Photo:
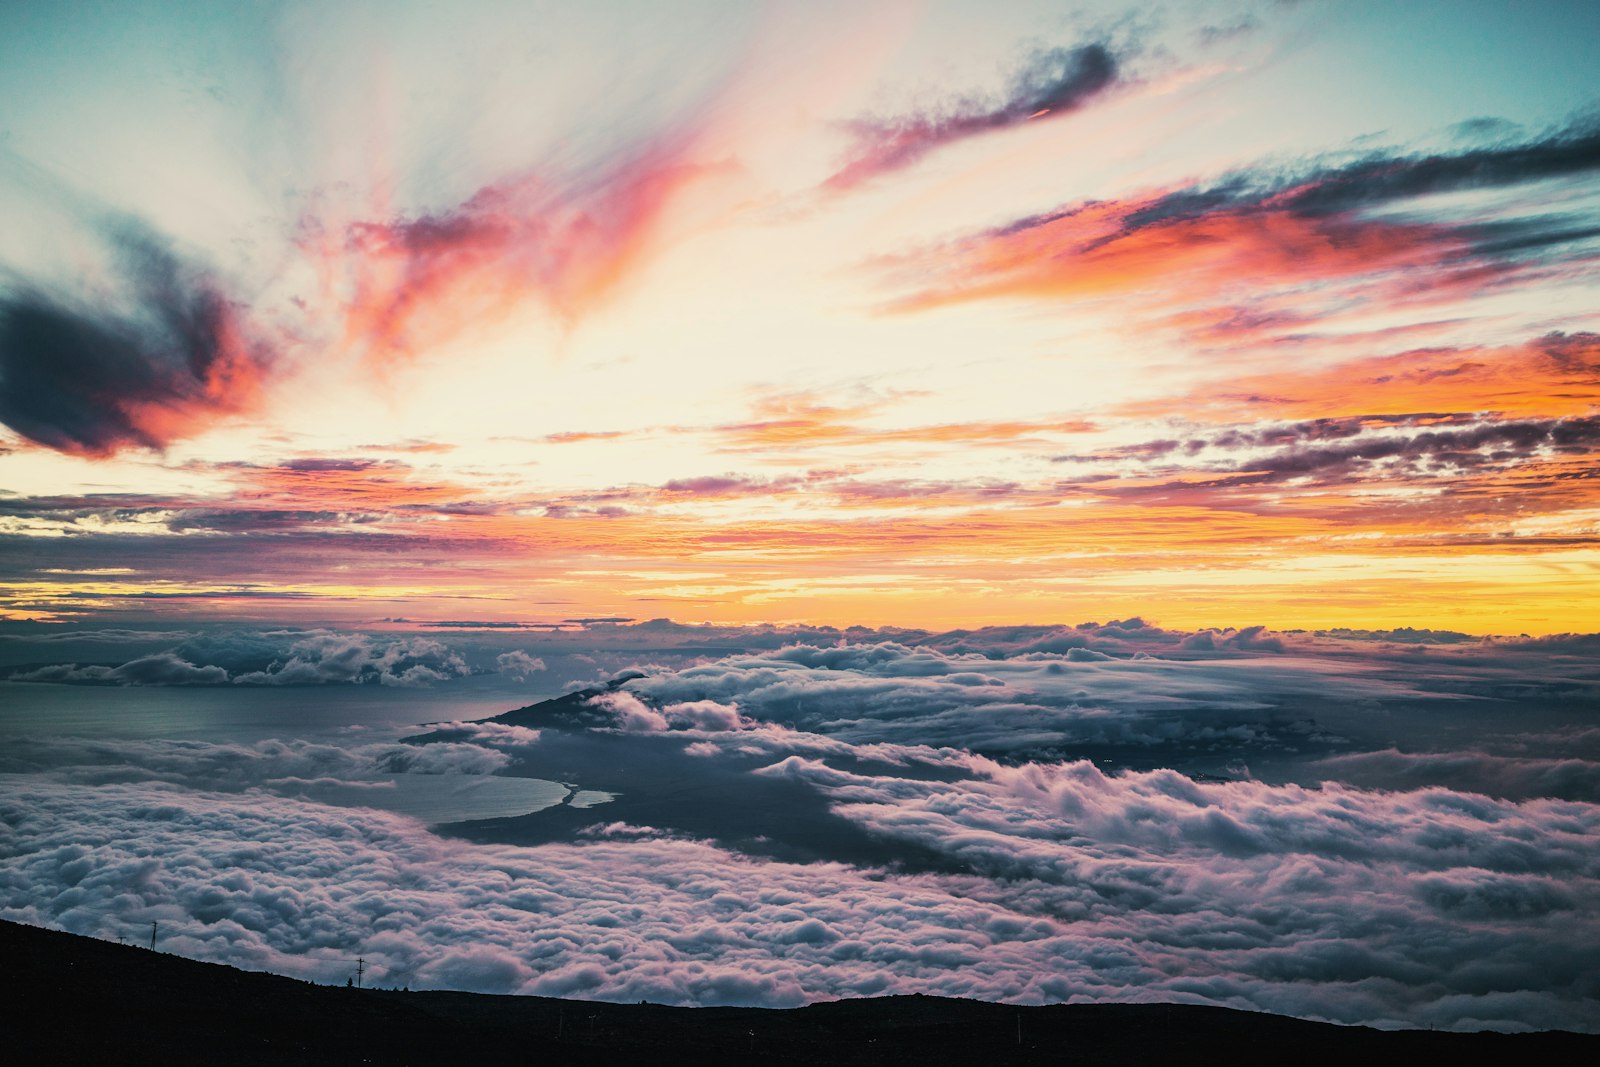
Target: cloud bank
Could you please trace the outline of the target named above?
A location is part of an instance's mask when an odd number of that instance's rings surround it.
[[[417,688],[483,671],[523,680],[545,669],[544,662],[520,649],[497,653],[492,662],[474,669],[457,649],[431,637],[324,630],[233,631],[195,634],[172,648],[136,657],[118,665],[59,663],[11,671],[11,681],[140,686],[205,685],[286,686],[361,684]],[[96,640],[92,632],[81,640]]]
[[[1595,1030],[1596,982],[1585,950],[1600,934],[1600,863],[1589,844],[1600,827],[1600,738],[1584,716],[1597,680],[1584,637],[1482,641],[1435,631],[1318,635],[1247,628],[1189,633],[1128,619],[1068,626],[1005,627],[827,643],[782,643],[770,626],[742,634],[757,648],[711,652],[688,638],[738,640],[738,629],[608,624],[581,635],[598,656],[616,656],[641,639],[698,650],[669,665],[647,661],[602,685],[476,723],[444,722],[408,742],[273,741],[238,743],[22,738],[0,755],[0,915],[103,937],[159,921],[167,950],[339,983],[358,954],[379,984],[677,1003],[791,1005],[821,998],[919,992],[1025,1002],[1177,999],[1381,1026]],[[391,798],[394,778],[488,782],[499,774],[563,781],[564,795],[428,829]],[[305,665],[385,662],[398,677],[417,646],[299,632],[288,642]],[[191,636],[186,650],[230,673],[247,668],[261,635]],[[561,634],[509,661],[556,655]]]
[[[841,811],[882,833],[920,839],[969,863],[971,875],[890,876],[836,864],[796,865],[752,860],[707,844],[619,826],[583,845],[523,849],[442,841],[401,817],[294,802],[114,785],[93,790],[40,784],[8,789],[0,804],[8,854],[0,875],[1,915],[103,936],[160,920],[167,950],[338,982],[355,952],[366,957],[373,982],[621,1000],[791,1005],[822,997],[918,992],[1019,1001],[1163,999],[1224,1004],[1352,1023],[1593,1029],[1593,976],[1583,947],[1594,942],[1598,879],[1589,839],[1599,829],[1595,806],[1556,802],[1513,804],[1440,791],[1400,794],[1199,784],[1167,771],[1109,779],[1085,764],[1020,768],[965,787],[879,782],[793,762],[771,772],[817,777],[841,799]]]

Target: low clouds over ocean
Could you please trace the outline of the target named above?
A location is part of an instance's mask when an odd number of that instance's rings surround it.
[[[375,983],[634,1001],[792,1005],[823,998],[914,992],[1030,1002],[1173,999],[1388,1026],[1600,1029],[1588,947],[1600,940],[1600,874],[1592,665],[1562,642],[1483,642],[1446,635],[1179,634],[1135,621],[763,647],[766,635],[724,655],[661,641],[604,689],[478,723],[446,722],[424,738],[229,743],[30,738],[8,748],[0,770],[0,916],[110,937],[158,921],[166,950],[336,983],[361,954]],[[317,783],[359,783],[381,792],[392,779],[439,773],[460,781],[517,775],[566,781],[569,802],[529,814],[436,825],[345,797],[340,808],[320,802]],[[507,670],[574,651],[554,635],[503,664]],[[587,639],[606,658],[640,634],[624,626]],[[450,638],[463,662],[493,662],[492,648]],[[576,789],[611,790],[610,802],[577,804]],[[1514,737],[1499,724],[1522,711]]]

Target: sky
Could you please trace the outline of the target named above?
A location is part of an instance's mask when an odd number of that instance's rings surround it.
[[[7,620],[144,625],[175,619],[373,626],[388,620],[548,623],[598,617],[934,628],[1143,615],[1173,626],[1426,627],[1531,635],[1597,630],[1594,479],[1600,359],[1592,295],[1600,236],[1600,98],[1587,49],[1600,20],[1590,3],[1018,4],[473,4],[7,4],[0,19],[0,474],[0,611]]]
[[[781,1005],[915,992],[1023,1003],[1177,1000],[1383,1027],[1600,1032],[1600,723],[1600,328],[1593,297],[1600,274],[1600,6],[1588,2],[840,3],[123,3],[0,4],[0,813],[0,917],[115,940],[161,929],[161,950],[343,986],[359,957],[376,984],[633,1002]]]

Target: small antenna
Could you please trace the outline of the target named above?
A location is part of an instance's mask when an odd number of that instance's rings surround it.
[[[153,951],[155,950],[158,923],[154,921],[150,924],[152,928],[150,942],[150,950]]]
[[[356,984],[358,989],[362,987],[362,980],[364,972],[364,957],[360,957],[357,961]]]

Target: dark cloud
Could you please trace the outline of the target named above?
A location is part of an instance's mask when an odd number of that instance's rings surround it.
[[[1426,430],[1409,435],[1364,436],[1348,443],[1324,446],[1292,446],[1262,458],[1241,463],[1234,469],[1247,473],[1261,472],[1275,479],[1306,476],[1339,477],[1363,465],[1392,459],[1408,467],[1443,465],[1462,467],[1519,462],[1543,450],[1572,454],[1586,454],[1600,447],[1600,416],[1563,419],[1492,421],[1461,429]]]
[[[669,480],[661,486],[661,490],[668,493],[688,495],[707,495],[714,496],[735,493],[770,492],[777,488],[769,481],[733,476],[704,476],[695,478]]]
[[[140,686],[209,685],[225,684],[228,679],[228,671],[213,665],[199,667],[170,652],[164,652],[131,660],[118,666],[91,665],[80,667],[75,664],[52,665],[12,673],[9,680],[27,682],[46,682]]]
[[[1285,642],[1279,637],[1267,634],[1265,627],[1257,625],[1239,629],[1217,630],[1203,630],[1183,638],[1179,643],[1179,649],[1191,651],[1208,651],[1228,649],[1277,653],[1285,652]]]
[[[1576,184],[1600,169],[1600,126],[1587,122],[1526,142],[1423,156],[1378,153],[1353,161],[1312,160],[1296,166],[1257,165],[1212,182],[1173,185],[1112,200],[1081,201],[886,261],[886,267],[912,291],[891,306],[913,311],[963,301],[1009,296],[1102,299],[1114,293],[1149,304],[1154,322],[1176,329],[1191,340],[1233,349],[1243,342],[1304,341],[1321,325],[1365,306],[1430,305],[1563,275],[1568,282],[1600,254],[1591,204],[1570,194]],[[1495,219],[1433,194],[1527,188],[1520,205],[1500,207]]]
[[[1390,630],[1372,630],[1337,628],[1320,632],[1339,639],[1359,641],[1377,641],[1409,645],[1425,645],[1434,644],[1449,645],[1480,642],[1481,638],[1463,632],[1425,628],[1401,627]]]
[[[195,635],[189,631],[168,631],[108,628],[104,629],[57,629],[34,633],[6,634],[6,639],[14,641],[47,643],[69,641],[97,641],[115,644],[187,639]]]
[[[1245,487],[1302,479],[1337,482],[1376,477],[1436,476],[1510,469],[1544,456],[1585,456],[1600,450],[1600,416],[1541,419],[1478,419],[1462,415],[1443,420],[1430,414],[1401,417],[1350,417],[1236,428],[1188,441],[1180,452],[1172,441],[1164,440],[1110,449],[1097,454],[1054,457],[1059,462],[1091,463],[1139,460],[1161,470],[1177,469],[1164,459],[1169,456],[1222,477],[1206,482],[1191,480],[1175,485],[1139,485],[1125,489],[1110,483],[1097,491],[1130,496],[1162,494],[1175,487]],[[1268,454],[1233,458],[1225,454],[1273,449]]]
[[[1175,221],[1191,220],[1222,212],[1245,210],[1287,211],[1300,216],[1322,217],[1344,214],[1432,194],[1503,187],[1549,179],[1579,176],[1600,169],[1600,127],[1576,126],[1538,140],[1424,156],[1372,155],[1357,161],[1296,172],[1240,171],[1213,185],[1177,190],[1129,213],[1123,219],[1126,232]],[[1012,229],[1025,228],[1063,217],[1070,211],[1019,221]]]
[[[289,460],[279,464],[277,469],[288,471],[309,473],[332,472],[362,472],[376,469],[399,470],[410,469],[406,464],[395,461],[385,461],[358,459],[320,458],[314,457]]]
[[[158,449],[252,403],[268,364],[267,352],[247,338],[244,325],[215,280],[140,225],[124,221],[109,232],[120,284],[126,291],[126,308],[53,294],[22,284],[0,295],[0,420],[27,439],[60,451],[101,456],[132,447]]]
[[[987,101],[969,99],[941,108],[885,119],[860,119],[848,125],[855,142],[847,163],[825,182],[825,187],[837,191],[849,190],[890,172],[906,168],[940,147],[981,134],[1012,127],[1032,119],[1073,112],[1115,83],[1119,74],[1117,58],[1105,43],[1093,43],[1074,48],[1057,48],[1037,53],[1017,74],[1003,99]]]
[[[1456,413],[1426,412],[1406,414],[1367,414],[1313,419],[1253,426],[1237,426],[1209,435],[1195,436],[1185,440],[1161,439],[1102,449],[1092,453],[1066,454],[1051,457],[1054,462],[1072,463],[1117,462],[1131,460],[1154,463],[1169,457],[1181,459],[1197,456],[1209,449],[1235,450],[1240,449],[1294,446],[1308,441],[1344,440],[1380,429],[1395,429],[1422,426],[1435,427],[1453,423],[1475,421],[1471,415]]]
[[[1414,157],[1376,156],[1302,177],[1282,192],[1285,204],[1293,211],[1309,214],[1340,213],[1424,195],[1510,186],[1537,181],[1578,176],[1600,169],[1600,126],[1586,125],[1564,129],[1540,140],[1471,149],[1456,153]]]

